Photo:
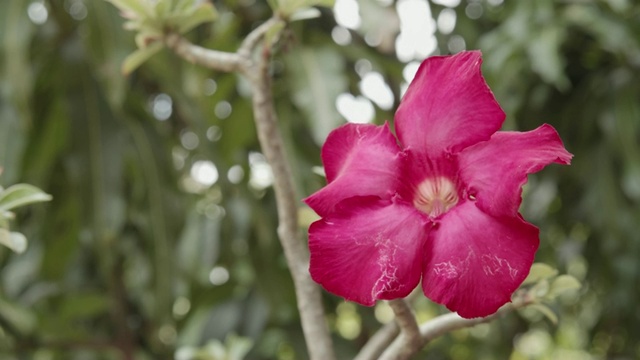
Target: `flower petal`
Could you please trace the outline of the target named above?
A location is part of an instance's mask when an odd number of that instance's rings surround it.
[[[398,137],[402,145],[417,151],[426,152],[431,156],[438,156],[444,152],[454,153],[478,142],[486,140],[502,126],[505,116],[481,74],[481,53],[477,51],[465,51],[452,56],[437,56],[426,59],[421,65],[400,104],[395,116],[395,125]]]
[[[379,299],[393,299],[406,296],[418,285],[421,275],[423,247],[427,232],[425,231],[427,220],[411,206],[400,202],[384,200],[374,197],[356,197],[344,201],[336,207],[336,211],[328,217],[312,224],[309,231],[310,271],[312,278],[328,291],[352,301],[371,307]]]
[[[434,301],[443,304],[452,311],[457,311],[460,316],[468,318],[489,316],[510,300],[512,294],[524,280],[529,273],[539,241],[537,228],[518,217],[508,217],[496,218],[486,214],[476,207],[474,203],[467,201],[445,214],[437,228],[431,231],[426,250],[422,284],[425,295]]]
[[[333,211],[335,205],[345,199],[356,196],[377,196],[384,199],[390,199],[395,192],[399,182],[398,178],[402,155],[396,140],[386,124],[382,126],[378,126],[366,124],[347,124],[332,131],[329,135],[322,149],[322,157],[327,179],[329,185],[303,200],[321,216],[325,217]]]
[[[465,149],[459,156],[460,176],[470,195],[476,198],[478,207],[490,214],[496,216],[516,216],[521,202],[521,190],[527,179],[527,174],[536,172],[551,163],[569,164],[573,155],[566,151],[558,134],[552,126],[545,124],[530,132],[498,132],[492,136],[490,140]]]

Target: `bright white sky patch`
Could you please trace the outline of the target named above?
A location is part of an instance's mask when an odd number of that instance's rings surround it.
[[[419,68],[420,64],[420,62],[414,61],[409,63],[403,68],[403,77],[406,82],[409,83],[413,80]]]
[[[454,30],[456,23],[456,12],[452,9],[447,8],[442,10],[438,16],[437,21],[437,25],[438,29],[441,33],[445,35],[450,34]]]
[[[340,26],[335,26],[332,30],[331,34],[332,38],[336,44],[344,46],[350,44],[352,40],[351,34],[350,34],[349,30],[344,27]]]
[[[157,120],[163,121],[168,119],[172,114],[172,98],[168,95],[164,93],[160,93],[153,98],[152,105],[152,112],[154,116]]]
[[[382,75],[376,72],[368,72],[363,77],[359,84],[360,91],[382,109],[387,110],[391,109],[394,103],[394,96],[392,91],[385,81]]]
[[[214,164],[210,161],[206,160],[195,161],[192,166],[190,172],[191,177],[197,182],[202,185],[207,186],[211,186],[217,181],[219,176],[218,171]]]
[[[27,13],[30,20],[34,23],[39,25],[43,24],[47,21],[48,17],[48,11],[44,4],[40,1],[37,1],[30,4],[27,9]]]
[[[334,6],[334,11],[336,22],[343,27],[356,30],[360,27],[361,23],[361,18],[359,14],[359,8],[358,4],[356,0],[336,0]]]
[[[371,102],[367,98],[360,96],[355,97],[349,93],[341,93],[336,100],[336,106],[338,111],[348,122],[355,123],[369,123],[373,121],[375,114],[375,110]]]
[[[400,25],[401,31],[396,40],[396,52],[399,60],[406,62],[417,59],[421,60],[432,54],[437,49],[437,40],[435,36],[436,24],[432,16],[428,1],[422,0],[401,0],[397,2],[396,7],[400,21]]]
[[[263,190],[272,185],[274,180],[272,170],[266,159],[264,155],[258,152],[250,152],[248,157],[249,161],[250,169],[250,174],[249,185],[253,188],[257,190]]]
[[[448,7],[453,8],[457,7],[460,3],[460,0],[432,0],[433,3],[444,6]]]

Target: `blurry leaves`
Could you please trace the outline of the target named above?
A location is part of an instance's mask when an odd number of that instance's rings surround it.
[[[332,130],[344,122],[337,110],[335,103],[338,95],[347,90],[347,82],[344,76],[344,70],[345,66],[344,59],[330,48],[300,48],[293,51],[287,56],[286,61],[292,72],[290,78],[292,82],[293,94],[293,101],[306,115],[311,127],[315,142],[321,144],[331,130]]]
[[[315,6],[332,7],[336,0],[267,0],[272,9],[284,18],[292,21],[309,18],[309,15],[318,13],[315,12],[310,12],[311,8]]]
[[[0,188],[0,243],[6,246],[17,253],[21,253],[25,251],[27,247],[27,239],[23,234],[9,231],[9,221],[14,218],[13,209],[34,203],[48,201],[53,198],[34,186],[26,184],[17,184],[6,189]]]
[[[547,264],[539,263],[534,263],[528,276],[522,285],[525,288],[516,293],[515,298],[532,299],[533,303],[523,310],[532,309],[541,313],[555,325],[558,321],[558,317],[549,304],[565,293],[580,289],[581,285],[579,281],[573,276],[564,274],[558,276],[558,271]]]
[[[557,270],[546,264],[542,263],[534,263],[531,268],[529,274],[522,284],[523,285],[535,284],[542,280],[555,276],[558,272]]]
[[[126,58],[122,67],[122,73],[129,74],[154,55],[163,47],[164,36],[170,33],[185,34],[199,25],[214,21],[218,15],[214,7],[209,1],[190,0],[157,1],[143,0],[107,0],[116,6],[121,11],[121,15],[129,20],[123,25],[126,29],[137,32],[136,37],[137,50]]]
[[[5,212],[23,206],[34,203],[48,201],[52,199],[50,195],[45,193],[37,187],[26,184],[17,184],[5,189],[0,188],[0,212]]]
[[[154,43],[149,46],[141,48],[126,57],[122,65],[122,74],[129,74],[131,73],[163,48],[163,43]]]

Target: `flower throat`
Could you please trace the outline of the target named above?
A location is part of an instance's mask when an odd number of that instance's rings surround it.
[[[422,181],[416,188],[414,196],[413,205],[419,210],[434,218],[446,212],[456,205],[459,199],[454,183],[446,177],[436,177],[434,178],[428,178]]]

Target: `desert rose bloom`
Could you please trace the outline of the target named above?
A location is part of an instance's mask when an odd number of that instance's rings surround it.
[[[566,151],[556,131],[547,123],[530,132],[499,131],[505,115],[481,75],[481,52],[470,51],[451,56],[431,57],[423,62],[395,114],[396,139],[387,125],[346,124],[330,133],[321,151],[328,184],[304,201],[323,218],[309,228],[310,270],[312,278],[327,290],[348,300],[370,306],[380,299],[388,300],[405,297],[421,282],[425,296],[468,318],[488,316],[509,301],[530,270],[539,241],[539,230],[519,215],[522,187],[530,173],[537,172],[550,163],[569,164],[572,155]]]

